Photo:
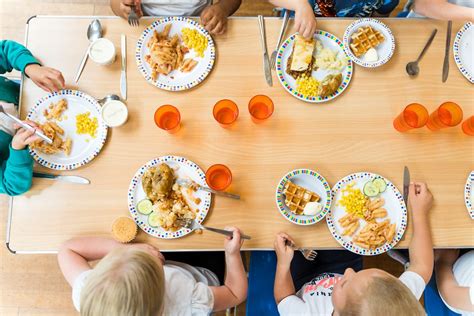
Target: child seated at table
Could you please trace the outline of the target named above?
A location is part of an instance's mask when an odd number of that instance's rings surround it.
[[[460,251],[456,249],[441,249],[435,251],[435,270],[437,286],[441,297],[445,304],[454,312],[463,315],[474,315],[474,250],[471,250],[459,256]]]
[[[127,19],[132,7],[134,7],[135,11],[139,17],[144,16],[157,16],[161,17],[166,16],[200,16],[201,24],[210,32],[214,34],[222,34],[226,32],[227,28],[227,17],[232,15],[240,6],[242,0],[221,0],[213,5],[211,0],[179,0],[175,1],[163,0],[110,0],[112,11],[118,16]]]
[[[364,315],[383,316],[414,315],[425,315],[424,309],[418,301],[431,277],[433,266],[433,252],[428,217],[432,202],[432,196],[425,183],[411,183],[409,190],[409,200],[412,210],[412,221],[414,232],[409,247],[409,252],[411,261],[408,269],[398,279],[381,269],[370,269],[362,270],[362,257],[346,252],[325,261],[331,263],[322,274],[316,274],[320,260],[318,256],[314,262],[307,261],[298,252],[294,254],[293,248],[286,244],[287,239],[292,241],[291,237],[284,233],[278,234],[275,241],[275,249],[277,257],[277,266],[274,287],[274,294],[280,315]]]
[[[295,16],[294,27],[297,32],[304,37],[309,38],[313,36],[316,30],[316,21],[315,17],[368,17],[376,15],[388,16],[398,4],[400,0],[268,0],[274,5],[295,12]]]
[[[427,17],[435,19],[443,20],[474,21],[474,0],[415,0],[414,3],[413,10],[406,16],[410,18],[417,17]]]
[[[26,147],[33,142],[38,139],[33,130],[26,130],[14,124],[2,113],[0,119],[0,193],[5,193],[11,196],[18,195],[28,191],[31,186],[32,178],[33,161]],[[10,72],[14,69],[22,72],[32,80],[39,87],[49,92],[56,91],[64,86],[64,80],[60,72],[54,69],[42,66],[32,55],[30,51],[25,47],[17,42],[6,40],[0,41],[0,74]],[[0,103],[5,112],[18,117],[18,113],[17,109],[19,101],[20,88],[19,84],[0,75]],[[32,126],[37,127],[34,123],[28,122]]]
[[[241,244],[240,231],[236,228],[230,228],[233,232],[233,238],[228,237],[224,240],[226,273],[224,285],[220,285],[218,278],[212,271],[184,263],[165,260],[165,256],[156,248],[148,244],[121,244],[111,239],[86,237],[73,239],[62,245],[58,255],[59,265],[67,281],[71,285],[74,307],[84,315],[201,315],[207,315],[214,311],[224,310],[239,304],[247,298],[247,280],[240,252]],[[89,261],[101,260],[93,269]]]

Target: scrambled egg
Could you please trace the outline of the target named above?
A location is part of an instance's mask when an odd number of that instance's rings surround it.
[[[198,57],[204,57],[204,53],[207,48],[208,44],[208,41],[206,37],[197,30],[195,29],[187,28],[183,28],[182,30],[183,40],[185,44],[188,48],[193,49]]]
[[[76,133],[79,134],[89,134],[93,139],[94,137],[95,139],[98,126],[98,121],[96,117],[91,118],[90,116],[90,112],[86,112],[81,114],[76,115]]]
[[[321,42],[317,40],[316,44],[315,67],[327,70],[332,70],[341,71],[347,66],[347,62],[346,58],[342,57],[343,58],[338,58],[338,52],[327,48],[323,47]]]
[[[316,79],[312,77],[309,77],[304,74],[303,75],[299,77],[296,81],[296,91],[306,97],[309,96],[317,96],[319,93],[320,86],[320,82]]]
[[[360,218],[364,218],[364,211],[367,210],[367,198],[360,189],[353,189],[354,183],[347,185],[342,191],[342,196],[338,203],[339,206],[345,207],[347,213],[354,215]]]

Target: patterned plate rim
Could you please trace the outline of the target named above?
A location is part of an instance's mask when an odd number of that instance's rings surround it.
[[[309,169],[296,169],[287,173],[286,175],[282,177],[277,186],[275,195],[276,199],[276,204],[279,211],[282,216],[289,221],[295,224],[300,225],[312,225],[317,223],[325,217],[329,210],[331,206],[332,197],[331,193],[331,189],[329,184],[325,178],[317,172]],[[326,189],[326,203],[322,211],[318,214],[314,216],[308,216],[304,219],[299,219],[280,202],[280,198],[283,194],[284,184],[289,180],[299,174],[306,174],[315,177],[317,181],[320,181]]]
[[[212,69],[215,61],[216,53],[214,42],[210,34],[197,22],[185,17],[166,17],[155,21],[143,31],[136,45],[135,56],[136,61],[139,71],[150,84],[164,90],[173,91],[181,91],[190,89],[200,84],[208,76]],[[152,79],[144,66],[145,62],[140,55],[142,47],[146,46],[144,42],[146,34],[154,29],[159,25],[175,21],[182,21],[193,25],[202,34],[208,39],[208,48],[210,51],[210,60],[204,72],[194,81],[179,85],[168,85]]]
[[[182,237],[192,232],[192,230],[186,228],[182,228],[174,232],[156,229],[150,226],[145,222],[139,220],[136,205],[139,201],[135,201],[134,195],[135,189],[145,170],[160,163],[165,163],[169,161],[175,162],[179,164],[184,164],[191,168],[195,169],[197,172],[201,181],[201,184],[205,184],[205,173],[197,164],[183,157],[169,155],[155,158],[142,165],[135,173],[130,182],[127,197],[129,211],[133,219],[142,230],[148,234],[155,237],[165,239],[173,239]],[[197,222],[202,223],[209,212],[212,198],[211,193],[202,191],[206,198],[200,203],[203,203],[203,207],[197,214]]]
[[[334,202],[326,217],[328,227],[331,233],[338,243],[346,249],[356,254],[369,256],[382,254],[391,249],[400,241],[404,234],[407,226],[407,210],[402,195],[394,184],[386,178],[374,173],[366,172],[357,172],[359,173],[354,173],[347,176],[338,181],[334,186],[332,190],[332,198],[334,199],[337,191],[341,189],[344,184],[349,183],[357,179],[360,179],[364,177],[368,177],[375,178],[375,177],[382,178],[386,181],[388,187],[393,189],[402,211],[402,219],[395,236],[391,243],[387,243],[380,247],[373,250],[368,250],[360,247],[350,242],[345,242],[341,236],[339,236],[335,228],[335,222],[333,221],[332,214],[335,201]]]
[[[352,77],[353,71],[353,64],[349,57],[346,55],[347,60],[347,64],[346,69],[347,73],[337,91],[330,95],[326,97],[316,96],[305,96],[297,92],[296,89],[291,88],[287,82],[284,77],[284,71],[282,68],[282,61],[283,53],[287,47],[291,44],[298,33],[294,33],[283,42],[278,51],[276,61],[276,66],[277,76],[281,84],[288,93],[297,98],[303,101],[313,103],[323,103],[331,100],[335,98],[341,94],[346,89],[350,82]],[[342,50],[345,54],[343,43],[334,35],[328,32],[320,30],[317,30],[315,34],[319,35],[324,36],[334,41]]]
[[[99,154],[105,143],[107,136],[108,127],[99,115],[98,119],[99,125],[98,130],[101,130],[101,136],[99,140],[98,145],[93,151],[93,152],[84,159],[79,162],[67,164],[59,164],[53,163],[39,156],[35,150],[29,149],[30,154],[36,162],[47,168],[54,170],[71,170],[76,169],[85,165],[94,159]],[[70,95],[79,97],[84,99],[97,109],[98,113],[101,113],[101,108],[96,99],[85,93],[77,90],[66,89],[51,93],[44,97],[40,98],[30,110],[26,118],[28,121],[32,116],[35,113],[37,108],[42,105],[42,103],[53,97],[63,95],[67,96]]]
[[[346,29],[343,37],[344,49],[349,58],[357,64],[363,67],[370,68],[375,68],[380,66],[388,62],[392,57],[394,53],[395,49],[395,39],[393,34],[390,28],[384,23],[377,19],[371,18],[364,18],[355,21],[350,24]],[[351,31],[355,26],[362,23],[365,24],[369,24],[373,23],[378,25],[386,30],[390,36],[391,47],[389,55],[385,58],[378,61],[374,63],[369,63],[362,60],[356,57],[352,52],[349,46],[349,38],[351,34],[352,36],[353,31]]]
[[[474,180],[474,171],[471,171],[466,181],[464,194],[465,204],[471,218],[472,219],[474,219],[474,205],[472,205],[471,200],[472,191]]]
[[[474,26],[473,22],[466,22],[463,27],[458,31],[453,44],[453,56],[456,64],[458,68],[465,78],[471,82],[472,83],[474,83],[474,74],[471,74],[463,65],[460,58],[460,52],[459,50],[460,46],[460,42],[465,32],[470,28]]]

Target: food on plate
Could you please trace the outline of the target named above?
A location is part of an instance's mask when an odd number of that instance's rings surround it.
[[[304,74],[309,78],[311,75],[312,70],[315,59],[313,55],[313,52],[315,48],[315,41],[313,38],[307,39],[297,34],[294,43],[293,50],[288,59],[287,63],[286,72],[295,79],[299,77]]]
[[[351,35],[351,41],[349,45],[352,51],[356,57],[360,57],[366,53],[371,48],[376,48],[380,44],[386,40],[382,33],[369,26],[359,28],[359,29]]]
[[[283,192],[285,196],[285,203],[289,210],[294,213],[298,215],[302,215],[305,208],[308,203],[313,202],[320,202],[320,197],[315,193],[302,187],[295,184],[289,180],[285,184]]]
[[[340,73],[336,74],[330,74],[326,76],[320,84],[320,87],[318,93],[321,97],[326,97],[331,95],[337,91],[342,82],[342,75],[343,74]]]
[[[72,144],[72,140],[69,138],[63,139],[62,137],[65,133],[63,129],[56,123],[51,121],[48,121],[43,124],[37,123],[38,127],[43,131],[43,133],[53,141],[51,145],[42,140],[38,140],[30,144],[30,148],[34,149],[46,154],[55,154],[63,151],[66,155],[70,155]]]
[[[368,198],[364,195],[360,189],[354,188],[354,183],[350,183],[346,187],[342,189],[342,198],[338,201],[338,205],[344,207],[347,213],[355,216],[359,218],[364,218],[364,213],[367,208],[366,203],[367,205]]]
[[[162,32],[158,32],[154,30],[153,34],[147,44],[150,54],[145,56],[145,61],[151,66],[151,76],[155,81],[159,74],[168,75],[173,71],[178,69],[182,72],[191,72],[198,63],[197,61],[190,58],[183,58],[189,51],[189,47],[194,49],[197,55],[202,57],[204,52],[207,47],[207,37],[204,42],[199,39],[194,32],[183,30],[183,40],[189,44],[184,45],[181,41],[179,35],[169,36],[172,24],[166,24]],[[194,30],[201,35],[198,31]]]
[[[320,90],[320,82],[316,79],[310,75],[302,74],[296,81],[296,91],[306,97],[311,96],[317,96]]]
[[[358,218],[352,214],[347,214],[337,221],[341,224],[341,226],[345,229],[342,234],[344,236],[349,235],[347,236],[352,236],[359,227],[360,226],[359,222],[359,218]]]
[[[63,112],[68,108],[68,104],[66,99],[61,99],[55,104],[56,103],[51,103],[48,108],[49,109],[44,109],[43,113],[44,117],[48,120],[56,120],[61,121]]]
[[[344,52],[337,50],[332,50],[329,48],[325,48],[321,42],[322,41],[316,41],[315,58],[314,69],[316,70],[318,68],[326,70],[342,71],[347,65],[347,59]]]
[[[375,48],[370,48],[365,54],[365,61],[370,62],[375,62],[379,59],[378,54]]]
[[[393,239],[395,235],[396,228],[396,224],[390,224],[390,220],[387,219],[381,222],[370,222],[353,238],[353,242],[357,245],[365,249],[370,249],[372,250],[382,246],[386,243],[390,243]]]
[[[87,112],[76,115],[76,133],[79,134],[87,134],[94,138],[96,137],[96,135],[98,127],[98,121],[96,117],[91,118],[90,116],[90,112]]]
[[[380,178],[376,178],[376,179],[369,181],[364,185],[364,189],[363,190],[365,195],[369,197],[373,197],[378,195],[386,190],[387,185],[384,179]]]
[[[308,202],[304,208],[303,211],[303,215],[312,216],[314,216],[318,214],[322,211],[322,205],[318,202]]]
[[[183,36],[183,40],[185,44],[188,48],[193,49],[198,57],[204,57],[204,53],[207,48],[208,44],[208,40],[206,36],[201,33],[196,29],[190,28],[183,28],[181,31]]]
[[[115,239],[120,242],[125,243],[131,242],[136,237],[138,229],[136,224],[133,219],[125,216],[121,216],[116,219],[112,225],[112,234]]]
[[[138,202],[137,206],[138,212],[148,216],[148,224],[153,227],[161,227],[166,230],[176,231],[180,228],[179,219],[196,219],[196,213],[188,203],[188,199],[197,204],[201,203],[200,199],[195,198],[192,194],[194,190],[186,190],[176,182],[176,177],[173,170],[165,162],[158,166],[149,168],[144,174],[142,178],[142,186],[148,198]]]

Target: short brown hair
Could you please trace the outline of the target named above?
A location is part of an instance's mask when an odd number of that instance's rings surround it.
[[[342,316],[377,316],[381,315],[386,316],[395,316],[404,315],[423,316],[427,314],[421,304],[411,292],[401,281],[394,277],[390,276],[385,277],[373,277],[369,283],[366,291],[362,295],[350,297],[340,314]]]
[[[81,292],[81,315],[86,316],[112,315],[123,316],[156,316],[162,311],[164,295],[164,274],[162,265],[148,253],[140,249],[129,247],[115,249],[101,260],[89,275]]]

